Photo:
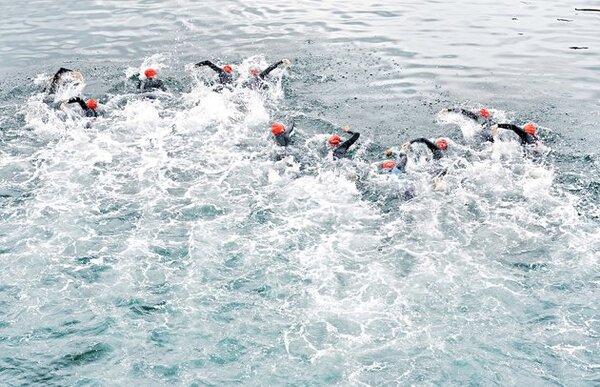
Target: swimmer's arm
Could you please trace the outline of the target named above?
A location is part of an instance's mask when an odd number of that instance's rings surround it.
[[[291,135],[295,127],[295,121],[291,121],[293,122],[291,123],[289,131],[287,132],[289,136],[290,135]]]
[[[55,74],[51,79],[51,83],[47,89],[49,93],[53,93],[56,92],[57,87],[61,77],[64,73],[73,72],[73,70],[61,67]]]
[[[85,111],[87,111],[89,109],[84,101],[79,97],[72,97],[74,98],[70,98],[67,102],[69,104],[76,103]]]
[[[434,143],[429,140],[425,138],[418,138],[413,140],[412,141],[411,139],[410,144],[417,143],[422,143],[426,145],[430,151],[434,153],[437,151],[439,151],[439,149]]]
[[[360,136],[360,133],[357,132],[347,131],[347,133],[352,135],[350,138],[340,145],[340,147],[345,146],[348,148],[356,142]]]
[[[406,154],[404,153],[399,153],[398,151],[397,156],[398,156],[397,159],[396,168],[401,171],[404,172],[406,168],[407,160],[408,159]]]
[[[64,73],[71,72],[73,72],[73,70],[61,67],[54,76],[55,78],[58,77]]]
[[[478,121],[479,117],[474,113],[470,111],[460,108],[450,108],[448,109],[444,109],[448,111],[448,112],[452,112],[460,114],[464,116],[473,120]]]
[[[512,124],[498,124],[498,127],[504,129],[510,130],[514,132],[514,133],[518,135],[522,142],[527,143],[529,143],[529,134],[523,130],[523,129],[516,125]]]
[[[478,121],[479,118],[478,115],[470,111],[463,109],[457,109],[459,110],[458,113],[473,120]]]
[[[204,60],[206,61],[202,61],[195,64],[195,66],[199,67],[203,66],[207,66],[219,74],[224,72],[224,70],[210,61],[208,60]]]
[[[259,74],[259,76],[262,80],[263,79],[270,74],[269,73],[276,69],[279,66],[285,62],[282,60],[279,61],[271,65],[266,69]]]

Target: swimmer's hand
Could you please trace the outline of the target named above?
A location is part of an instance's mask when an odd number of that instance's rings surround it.
[[[496,124],[491,127],[492,137],[495,138],[498,136],[498,125]]]
[[[410,144],[410,142],[404,142],[406,143],[402,144],[402,147],[401,147],[404,152],[408,152]]]
[[[347,126],[343,127],[342,126],[342,130],[345,134],[346,133],[349,131],[349,127]]]
[[[436,191],[440,191],[445,190],[446,186],[446,185],[443,181],[439,176],[435,176],[433,179],[434,186],[434,190]]]
[[[285,67],[290,67],[291,65],[291,63],[289,59],[285,58],[283,59],[282,60],[283,65],[287,66]]]

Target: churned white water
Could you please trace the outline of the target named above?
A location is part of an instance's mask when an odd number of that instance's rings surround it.
[[[126,1],[123,5],[95,1],[85,10],[47,7],[29,14],[33,26],[46,17],[56,40],[73,32],[69,15],[97,22],[79,28],[91,46],[75,54],[68,64],[65,46],[52,54],[32,43],[6,43],[7,65],[13,76],[2,78],[0,156],[0,385],[294,385],[597,385],[600,380],[598,169],[596,130],[599,118],[597,81],[598,37],[586,36],[593,20],[551,2],[541,15],[535,3],[516,12],[497,4],[486,10],[472,3],[462,11],[448,5],[399,3],[330,5],[317,3],[245,5]],[[443,107],[488,108],[499,122],[538,121],[542,157],[533,157],[507,132],[495,144],[477,142],[477,126]],[[263,68],[286,55],[293,67],[274,71],[267,91],[256,91],[240,87],[217,93],[204,84],[215,75],[190,64],[214,56],[233,63],[243,78],[254,65]],[[41,91],[50,75],[61,65],[79,68],[87,82],[59,91],[55,100],[82,93],[100,100],[100,118],[82,118],[75,104],[58,110]],[[434,163],[424,147],[414,146],[404,176],[380,174],[376,168],[384,150],[420,136],[449,138],[448,156]],[[328,136],[345,124],[362,134],[348,158],[333,162],[325,146]],[[156,67],[170,91],[149,99],[136,93],[134,77],[148,66]],[[569,45],[566,32],[543,33],[554,28],[565,17],[590,50],[557,52],[553,44]],[[275,120],[297,125],[293,145],[286,149],[274,145],[269,126]],[[439,38],[456,40],[456,55],[434,53]],[[488,31],[503,43],[493,48],[473,37],[474,31]],[[526,39],[500,30],[525,18]],[[543,50],[555,54],[556,65],[532,60]],[[398,35],[408,23],[419,47]],[[522,45],[533,52],[506,57],[506,51]],[[557,64],[581,55],[569,73]],[[16,30],[16,9],[7,6],[8,22]],[[46,63],[21,65],[29,55]],[[119,33],[117,26],[130,16],[130,26]],[[436,185],[431,177],[443,169],[447,172]],[[40,34],[25,24],[22,36]],[[472,50],[493,50],[493,55],[475,55]],[[527,76],[526,65],[539,76]]]

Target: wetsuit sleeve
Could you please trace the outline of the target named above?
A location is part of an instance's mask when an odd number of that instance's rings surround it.
[[[158,86],[162,91],[166,92],[167,90],[166,86],[165,86],[163,81],[161,80],[158,81]]]
[[[433,154],[433,158],[437,160],[443,157],[443,153],[442,152],[434,143],[429,140],[425,138],[419,138],[410,141],[411,145],[413,143],[424,143]]]
[[[89,109],[84,101],[79,97],[72,97],[74,98],[70,98],[67,102],[69,104],[76,103],[85,111],[87,111]]]
[[[72,70],[70,69],[65,68],[61,67],[55,74],[52,78],[51,82],[47,90],[50,94],[55,93],[58,86],[58,82],[60,81],[61,76],[65,73],[72,72]]]
[[[460,108],[458,108],[454,110],[455,112],[459,113],[464,116],[474,120],[477,121],[478,121],[479,117],[474,113],[470,111]]]
[[[412,141],[411,139],[410,144],[417,143],[422,143],[426,145],[430,151],[434,152],[439,149],[434,143],[429,140],[425,138],[418,138],[413,140]]]
[[[259,76],[262,80],[263,79],[270,74],[269,73],[276,69],[276,68],[282,64],[283,64],[283,60],[281,60],[271,65],[266,69],[259,74]]]
[[[206,61],[202,61],[195,64],[195,66],[199,67],[202,66],[207,66],[219,74],[224,73],[224,70],[216,65],[210,61],[208,60],[204,60]]]
[[[521,140],[522,144],[530,144],[535,142],[535,137],[532,136],[526,132],[521,128],[520,127],[513,124],[498,124],[498,127],[504,129],[510,130],[517,134]]]
[[[360,133],[348,131],[347,133],[352,135],[351,138],[345,141],[341,144],[339,146],[335,151],[339,150],[345,153],[348,149],[351,146],[357,141],[360,136]]]
[[[404,153],[400,153],[396,155],[398,156],[397,160],[397,163],[395,168],[402,172],[405,172],[407,161],[407,155]]]
[[[291,135],[295,127],[295,122],[292,122],[290,126],[290,129],[287,131],[288,135]]]

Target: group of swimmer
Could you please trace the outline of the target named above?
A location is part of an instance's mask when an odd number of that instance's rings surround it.
[[[510,123],[499,123],[495,122],[490,111],[484,108],[474,112],[461,108],[451,108],[441,111],[447,113],[457,113],[478,123],[481,127],[477,139],[482,142],[492,142],[497,141],[499,129],[503,129],[514,133],[519,139],[521,144],[532,149],[538,148],[539,140],[537,136],[537,125],[531,122],[521,126]],[[220,92],[225,88],[231,89],[237,85],[253,89],[262,89],[268,86],[267,79],[270,73],[280,66],[287,67],[291,66],[289,59],[282,59],[262,70],[254,67],[250,69],[249,76],[239,83],[233,65],[227,64],[220,66],[208,60],[195,63],[195,67],[207,67],[215,72],[217,76],[214,82],[214,91]],[[407,157],[413,144],[424,144],[431,153],[433,160],[438,160],[444,157],[450,143],[447,138],[441,137],[432,141],[425,138],[417,138],[404,143],[399,150],[389,149],[384,154],[389,158],[378,163],[378,168],[381,173],[401,174],[405,172]],[[327,145],[334,160],[348,156],[348,150],[360,138],[360,133],[352,131],[347,127],[342,127],[342,132],[350,137],[344,140],[339,134],[335,133],[328,139]],[[139,93],[149,93],[159,91],[168,91],[162,80],[158,78],[158,71],[152,68],[146,68],[143,74],[139,76],[138,89]],[[81,82],[83,78],[80,72],[64,68],[60,68],[56,74],[50,79],[50,84],[46,90],[49,95],[54,94],[61,85],[70,82]],[[271,126],[271,132],[276,145],[283,147],[287,147],[293,144],[294,125],[293,121],[288,127],[280,122],[273,122]],[[97,117],[98,103],[93,99],[85,100],[81,97],[74,97],[67,100],[67,104],[77,104],[81,107],[83,115],[87,117]]]
[[[262,88],[266,86],[266,79],[271,72],[280,66],[290,67],[291,63],[288,59],[282,59],[263,70],[253,67],[250,69],[249,76],[242,84],[243,87],[254,89]],[[213,90],[220,91],[225,87],[232,88],[236,80],[233,67],[229,63],[221,67],[208,60],[204,60],[195,64],[195,67],[201,67],[206,66],[217,73],[217,87]],[[45,90],[50,96],[55,94],[62,85],[69,84],[76,84],[84,81],[81,72],[61,67],[50,80],[50,84]],[[167,88],[162,80],[158,78],[158,71],[153,68],[146,68],[143,74],[144,78],[138,78],[138,91],[142,93],[148,93],[158,91],[166,92]],[[98,117],[98,104],[96,100],[91,98],[86,100],[80,97],[73,97],[66,101],[62,101],[57,104],[58,107],[62,107],[63,103],[70,104],[77,103],[81,108],[84,116],[89,117]]]

